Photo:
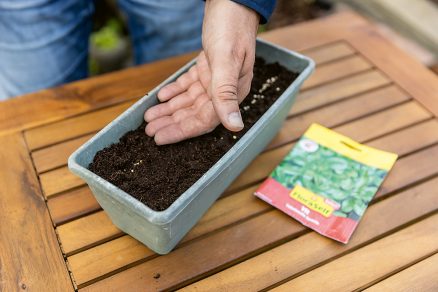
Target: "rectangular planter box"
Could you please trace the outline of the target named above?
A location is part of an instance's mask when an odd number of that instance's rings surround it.
[[[102,178],[91,172],[87,168],[98,151],[118,141],[126,132],[136,129],[143,121],[143,115],[146,109],[158,103],[156,95],[160,88],[169,83],[174,81],[194,64],[194,59],[161,84],[133,105],[72,154],[69,158],[68,165],[71,171],[86,181],[99,203],[117,227],[140,241],[159,254],[165,254],[171,251],[175,246],[197,222],[220,195],[253,159],[264,149],[277,133],[288,114],[300,87],[304,81],[312,72],[314,68],[314,63],[311,59],[261,40],[257,40],[256,55],[264,58],[268,63],[277,62],[291,70],[300,74],[297,78],[247,133],[210,169],[194,184],[187,190],[166,210],[159,212],[153,210]]]

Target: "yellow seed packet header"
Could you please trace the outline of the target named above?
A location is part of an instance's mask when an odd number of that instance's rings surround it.
[[[397,158],[397,154],[380,150],[361,144],[345,136],[335,132],[318,124],[314,123],[304,134],[305,137],[314,141],[344,156],[369,166],[389,171],[394,164]]]

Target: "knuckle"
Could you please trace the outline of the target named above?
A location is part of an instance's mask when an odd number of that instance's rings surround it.
[[[223,84],[217,87],[214,92],[213,95],[220,100],[237,100],[237,87],[235,84],[225,83],[227,84]]]

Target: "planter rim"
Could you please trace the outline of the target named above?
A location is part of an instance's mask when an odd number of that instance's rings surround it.
[[[314,60],[295,52],[258,38],[256,42],[270,46],[274,49],[282,51],[292,55],[298,59],[305,61],[308,65],[288,87],[276,101],[248,131],[239,140],[235,145],[231,148],[208,170],[176,200],[166,209],[162,211],[155,211],[116,186],[92,172],[88,168],[84,167],[77,162],[77,158],[80,153],[86,149],[103,135],[107,129],[111,128],[117,124],[124,118],[130,115],[133,110],[148,99],[153,98],[160,89],[174,79],[174,76],[178,76],[185,72],[196,62],[196,58],[189,62],[132,105],[120,115],[107,125],[89,140],[77,149],[68,159],[68,166],[71,171],[82,178],[87,182],[92,179],[98,187],[113,195],[109,195],[110,198],[131,209],[140,216],[145,217],[151,222],[157,225],[165,225],[172,221],[190,202],[196,198],[198,193],[206,187],[208,183],[221,174],[219,165],[226,160],[228,165],[241,154],[255,138],[254,132],[265,127],[268,123],[263,126],[261,121],[269,118],[268,112],[273,111],[277,108],[282,106],[286,101],[287,96],[293,91],[293,84],[300,84],[313,72],[315,65]],[[234,153],[237,148],[239,155]],[[245,145],[241,144],[249,143]]]

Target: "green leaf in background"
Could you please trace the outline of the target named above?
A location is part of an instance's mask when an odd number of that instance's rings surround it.
[[[93,45],[101,49],[106,50],[110,50],[118,46],[121,36],[121,26],[120,22],[116,19],[110,19],[105,26],[98,31],[91,33],[91,41]]]

